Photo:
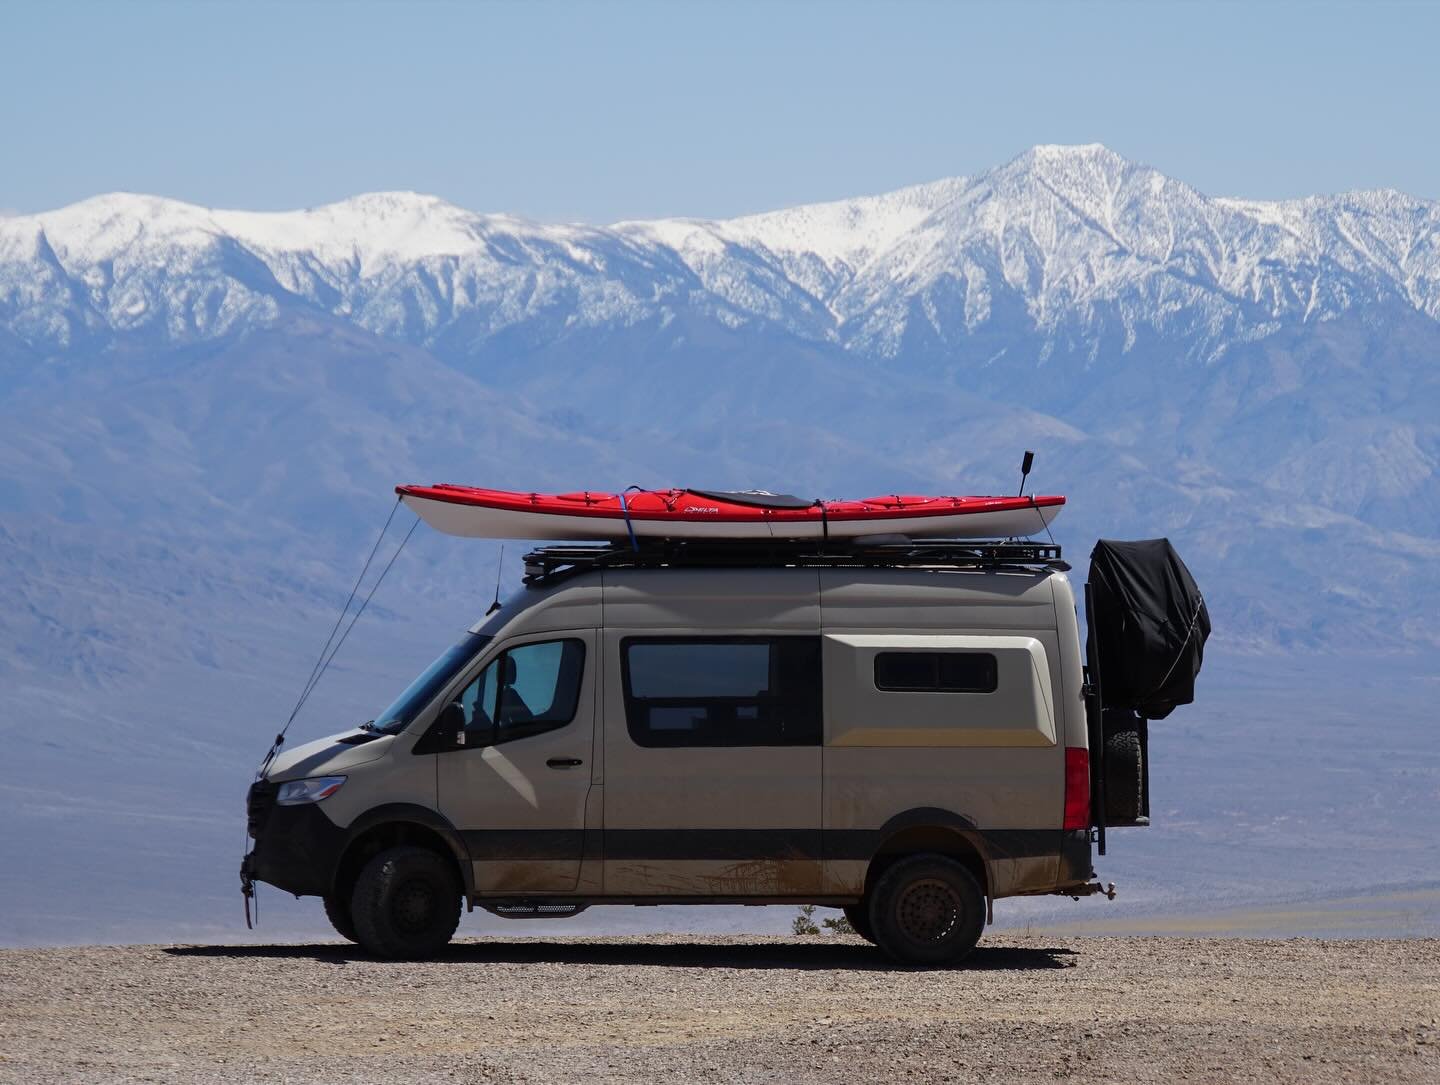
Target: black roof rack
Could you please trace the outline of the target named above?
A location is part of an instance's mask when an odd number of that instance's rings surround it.
[[[636,548],[622,543],[581,546],[545,546],[525,554],[525,583],[532,586],[591,569],[608,568],[716,567],[912,567],[986,569],[1011,567],[1068,571],[1059,544],[1009,540],[917,540],[888,536],[872,540],[642,540]]]

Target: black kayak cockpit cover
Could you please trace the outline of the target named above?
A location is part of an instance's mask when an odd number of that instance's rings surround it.
[[[1163,719],[1178,705],[1193,702],[1195,680],[1202,666],[1204,643],[1212,627],[1202,595],[1191,574],[1167,538],[1135,541],[1100,540],[1092,551],[1089,581],[1097,655],[1102,698],[1106,708],[1128,708],[1149,719]]]
[[[687,492],[700,496],[735,504],[759,508],[788,509],[806,509],[815,507],[819,502],[813,499],[807,499],[788,494],[777,494],[762,490],[744,491],[718,491],[687,488]]]

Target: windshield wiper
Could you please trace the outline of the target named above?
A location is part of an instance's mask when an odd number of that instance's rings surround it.
[[[377,726],[373,719],[365,722],[357,726],[359,730],[369,733],[385,733],[381,727]]]

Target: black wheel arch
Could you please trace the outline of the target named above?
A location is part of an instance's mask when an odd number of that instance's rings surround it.
[[[905,811],[890,818],[875,834],[876,844],[870,857],[866,875],[865,890],[867,897],[880,877],[898,859],[917,853],[931,853],[951,858],[967,868],[987,898],[991,895],[990,865],[992,860],[983,835],[971,819],[949,810],[922,806]]]
[[[428,848],[452,861],[468,907],[474,896],[473,868],[461,834],[449,821],[436,811],[414,804],[394,803],[372,808],[355,819],[346,829],[346,840],[331,877],[331,892],[346,899],[363,865],[373,856],[388,848],[406,844]]]

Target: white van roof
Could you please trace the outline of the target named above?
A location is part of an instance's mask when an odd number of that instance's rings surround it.
[[[968,569],[923,566],[890,568],[801,566],[778,568],[629,568],[584,570],[561,578],[535,582],[506,600],[501,609],[472,627],[472,632],[487,634],[601,627],[644,630],[722,628],[737,632],[813,632],[821,628],[912,631],[986,628],[991,630],[1053,628],[1057,606],[1073,611],[1074,601],[1067,576],[1057,570],[1020,568]]]

